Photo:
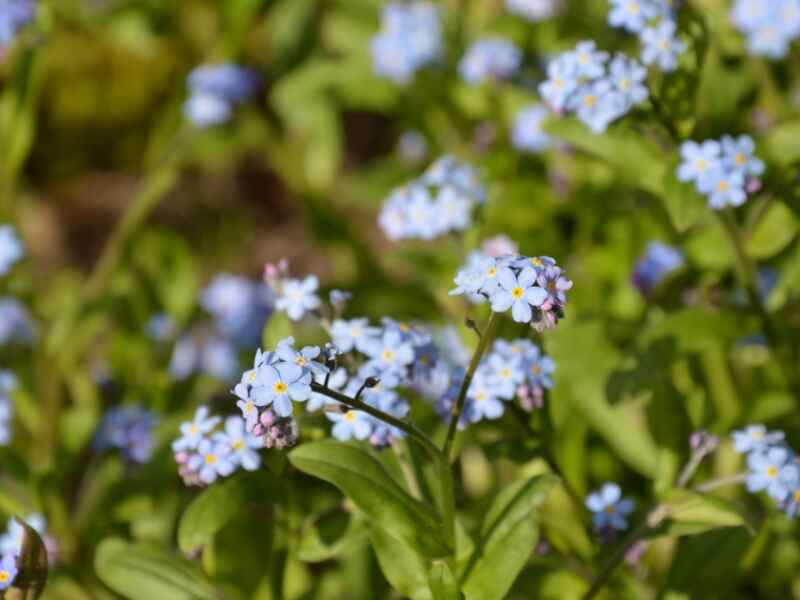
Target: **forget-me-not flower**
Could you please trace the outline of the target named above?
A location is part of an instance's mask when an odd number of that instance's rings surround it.
[[[656,64],[663,71],[674,71],[678,65],[678,58],[687,48],[687,44],[677,38],[675,21],[665,20],[654,26],[645,28],[642,32],[640,38],[643,45],[641,56],[642,62],[648,65]]]
[[[196,409],[195,415],[191,421],[180,425],[181,437],[172,443],[172,447],[174,451],[178,451],[192,449],[196,449],[200,443],[206,436],[221,420],[219,416],[209,416],[209,410],[207,406],[203,405]]]
[[[503,312],[511,308],[513,319],[518,322],[526,323],[532,319],[532,307],[540,307],[547,298],[547,293],[543,288],[534,286],[537,278],[535,270],[531,269],[523,269],[517,276],[510,268],[502,268],[499,273],[498,278],[500,287],[491,294],[492,311]]]
[[[23,246],[14,229],[11,225],[0,225],[0,276],[6,275],[10,271],[11,267],[23,257],[24,253]]]
[[[237,415],[226,418],[223,431],[213,434],[212,440],[229,446],[231,450],[230,457],[248,471],[256,470],[260,465],[260,455],[255,451],[263,446],[262,441],[247,430],[245,420]]]
[[[541,104],[534,104],[527,107],[518,112],[515,118],[511,134],[511,144],[519,150],[534,153],[539,153],[550,147],[552,143],[552,138],[542,130],[542,125],[550,112]]]
[[[785,499],[790,490],[786,482],[786,477],[783,473],[784,469],[793,459],[792,453],[786,447],[774,446],[762,452],[751,452],[746,459],[749,471],[746,481],[747,491],[754,492],[765,490],[772,499],[779,502]]]
[[[17,564],[17,558],[11,554],[4,554],[0,560],[0,591],[7,589],[11,586],[18,573]]]
[[[276,302],[276,308],[285,312],[290,319],[294,321],[300,320],[305,314],[318,308],[321,303],[320,299],[316,293],[319,283],[316,276],[308,276],[302,280],[295,279],[290,279],[284,280],[280,294]]]
[[[464,81],[473,85],[495,80],[509,79],[515,75],[521,65],[522,59],[522,53],[520,49],[507,39],[499,37],[487,37],[474,42],[467,50],[459,64],[459,73]]]
[[[609,482],[604,484],[600,489],[588,495],[585,506],[593,513],[593,524],[597,530],[612,529],[618,531],[622,531],[628,528],[627,517],[634,511],[634,504],[632,500],[622,497],[621,490],[617,484]]]

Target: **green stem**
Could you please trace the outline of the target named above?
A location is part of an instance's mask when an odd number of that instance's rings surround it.
[[[466,372],[456,401],[453,408],[444,445],[442,451],[445,459],[449,462],[458,423],[462,413],[465,402],[468,389],[476,371],[479,363],[489,344],[492,338],[498,322],[498,313],[492,311],[476,348],[472,356],[470,363]]]
[[[745,472],[744,472],[729,476],[710,480],[694,487],[694,491],[701,493],[706,493],[721,487],[743,483],[749,474]]]

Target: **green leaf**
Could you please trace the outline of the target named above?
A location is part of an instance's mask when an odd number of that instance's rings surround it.
[[[297,549],[297,556],[301,561],[314,563],[326,561],[340,556],[356,542],[363,539],[366,533],[363,521],[359,514],[352,514],[348,520],[348,514],[341,512],[337,512],[331,515],[323,516],[306,526]]]
[[[795,119],[777,125],[771,128],[765,139],[765,144],[767,152],[773,160],[783,165],[788,165],[800,160],[800,119]]]
[[[496,497],[485,518],[481,533],[481,538],[470,561],[461,577],[464,582],[463,587],[467,600],[503,600],[534,550],[539,536],[539,528],[535,511],[544,501],[557,480],[554,476],[544,475],[513,484],[505,489]]]
[[[663,503],[668,507],[669,523],[667,529],[671,535],[692,535],[706,532],[715,529],[730,527],[747,526],[746,521],[737,509],[728,502],[720,498],[702,494],[682,489],[674,489],[667,492],[663,499]]]
[[[435,561],[430,568],[428,577],[433,600],[461,600],[463,596],[460,591],[458,584],[452,572],[446,563],[442,561]]]
[[[446,556],[450,551],[444,539],[441,518],[431,507],[415,499],[402,489],[377,460],[360,448],[332,440],[326,440],[301,445],[289,454],[289,460],[298,469],[335,485],[347,496],[371,519],[393,536],[406,542],[412,548],[424,556],[435,558]]]
[[[429,585],[426,564],[422,557],[401,540],[397,539],[375,524],[371,524],[369,528],[369,537],[382,571],[387,580],[393,588],[412,600],[434,600]]]
[[[168,598],[172,600],[219,600],[220,595],[194,566],[160,549],[127,543],[120,539],[111,538],[101,542],[95,555],[95,570],[98,576],[106,585],[119,594],[131,600],[152,600],[158,598]]]
[[[181,518],[178,529],[178,545],[185,554],[192,554],[212,540],[214,535],[227,523],[241,511],[248,499],[248,489],[249,479],[245,476],[238,476],[210,487],[205,490],[191,502]]]
[[[795,239],[800,228],[797,217],[783,202],[775,202],[761,219],[756,227],[746,242],[746,250],[749,256],[756,259],[767,259],[781,252]]]
[[[17,565],[19,571],[14,581],[14,585],[10,588],[8,598],[18,598],[28,600],[34,600],[40,596],[45,586],[48,576],[48,556],[43,542],[39,534],[20,517],[14,518],[23,528],[22,544]]]
[[[280,341],[292,335],[292,328],[290,320],[284,312],[280,311],[276,311],[271,316],[266,325],[262,335],[262,342],[265,350],[271,350],[275,348]]]
[[[675,228],[679,233],[683,233],[696,224],[699,218],[707,212],[707,202],[696,190],[693,184],[678,181],[676,176],[678,161],[674,160],[670,163],[664,176],[663,187],[663,194],[664,204]]]

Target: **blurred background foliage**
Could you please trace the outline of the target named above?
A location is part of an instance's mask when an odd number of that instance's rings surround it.
[[[170,351],[143,336],[152,314],[166,311],[181,328],[199,319],[198,291],[219,270],[258,277],[265,262],[288,256],[295,274],[317,273],[325,285],[354,291],[351,313],[460,324],[468,312],[446,292],[467,251],[500,232],[519,242],[522,253],[555,255],[575,282],[566,319],[545,341],[559,368],[548,408],[557,433],[553,451],[571,486],[582,495],[604,480],[616,480],[642,505],[667,486],[687,456],[688,433],[701,427],[721,435],[748,422],[776,423],[799,448],[798,396],[763,344],[751,342],[762,327],[735,282],[736,255],[703,200],[674,180],[677,146],[665,127],[641,110],[598,138],[572,120],[552,121],[548,130],[566,145],[540,156],[524,156],[509,145],[508,131],[516,111],[531,99],[546,56],[590,37],[607,49],[625,49],[636,40],[606,26],[606,2],[567,1],[559,17],[533,25],[505,14],[501,1],[442,1],[449,44],[446,65],[401,88],[374,75],[368,50],[384,4],[377,0],[56,0],[40,2],[36,27],[25,31],[0,63],[0,216],[18,225],[29,255],[3,287],[31,307],[40,333],[34,349],[1,348],[3,364],[17,373],[15,444],[0,450],[0,510],[9,515],[43,511],[60,549],[44,599],[110,598],[133,585],[138,598],[238,598],[397,598],[380,572],[360,514],[341,510],[341,496],[330,486],[285,470],[278,457],[268,471],[223,482],[218,493],[248,500],[195,540],[178,544],[177,520],[196,492],[182,488],[168,447],[179,423],[201,401],[228,408],[227,386],[204,376],[175,384],[164,371]],[[765,302],[797,360],[800,278],[798,162],[800,158],[800,53],[774,64],[750,56],[728,20],[729,3],[719,0],[690,2],[703,25],[701,59],[653,85],[679,135],[702,139],[749,131],[768,167],[763,189],[741,214],[748,256],[778,275]],[[721,493],[743,511],[750,527],[726,528],[688,538],[657,536],[636,568],[620,570],[608,598],[800,598],[798,527],[759,499],[728,488]],[[429,242],[388,243],[374,223],[385,196],[443,152],[453,152],[481,167],[491,193],[480,220],[466,235]],[[457,469],[465,527],[474,528],[493,495],[510,480],[542,471],[533,440],[500,438],[516,426],[510,417],[468,433]],[[592,545],[560,487],[543,507],[542,525],[554,552],[532,558],[510,598],[574,598],[587,589],[577,562],[597,561],[609,551]],[[182,121],[186,74],[197,64],[226,60],[250,66],[263,76],[258,97],[225,126],[198,132]],[[163,413],[154,460],[133,471],[117,457],[96,455],[90,443],[105,406],[138,402]],[[527,52],[522,83],[468,87],[457,79],[454,65],[468,42],[489,32],[507,35]],[[688,265],[647,302],[630,282],[632,267],[648,241],[658,237],[686,251]],[[397,151],[398,138],[411,129],[424,135],[428,158],[411,162]],[[704,469],[710,477],[735,473],[739,462],[727,440]],[[522,333],[510,322],[502,326],[508,337]],[[433,417],[421,409],[422,424],[436,428]],[[131,206],[150,206],[132,218]]]

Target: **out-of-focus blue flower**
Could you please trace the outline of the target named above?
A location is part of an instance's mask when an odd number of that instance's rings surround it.
[[[317,277],[313,276],[307,276],[304,280],[294,279],[287,279],[283,281],[276,304],[276,309],[284,311],[291,320],[296,321],[301,319],[306,313],[314,310],[320,306],[321,302],[316,293],[319,283]]]
[[[780,508],[791,518],[795,518],[800,512],[800,469],[795,465],[790,465],[784,470],[789,473],[787,484],[789,488],[789,493],[782,503],[781,501]]]
[[[593,514],[593,523],[595,528],[600,531],[610,529],[616,531],[623,531],[628,528],[627,517],[634,511],[634,504],[632,500],[622,498],[621,489],[617,484],[609,482],[604,484],[600,489],[588,495],[586,501],[586,506]]]
[[[493,420],[502,416],[505,409],[503,402],[497,394],[498,390],[482,371],[476,371],[475,375],[468,389],[467,396],[470,401],[470,409],[467,414],[470,422],[477,422],[484,419]]]
[[[327,418],[334,423],[331,434],[337,439],[341,441],[346,441],[351,439],[366,440],[372,432],[372,423],[368,414],[358,410],[350,409],[341,404],[341,412],[330,411],[326,412]]]
[[[746,481],[747,491],[754,492],[765,490],[774,501],[781,502],[786,498],[790,491],[790,487],[787,483],[787,474],[783,471],[795,458],[788,448],[777,446],[773,446],[762,452],[758,451],[751,452],[746,459],[749,471]]]
[[[26,308],[19,302],[10,296],[0,297],[0,346],[12,343],[28,344],[32,342],[35,336],[35,326]]]
[[[732,431],[732,438],[736,452],[746,454],[753,452],[763,453],[770,447],[783,444],[784,436],[784,432],[776,431],[769,432],[763,424],[755,424],[749,425],[742,430]]]
[[[3,0],[0,4],[0,48],[10,45],[18,31],[34,19],[36,8],[34,0]]]
[[[723,164],[728,170],[741,172],[745,176],[760,176],[764,171],[764,162],[754,156],[755,144],[750,136],[743,135],[736,138],[727,135],[722,137],[721,141],[722,153],[722,160]]]
[[[249,471],[257,470],[260,465],[260,456],[256,450],[264,446],[262,441],[247,431],[245,420],[238,416],[231,416],[226,419],[223,431],[215,433],[212,437],[214,441],[230,447],[231,451],[230,456],[233,461]]]
[[[219,477],[226,477],[232,474],[236,468],[236,464],[233,459],[231,447],[227,443],[219,441],[215,442],[209,439],[203,439],[200,443],[195,454],[191,456],[187,462],[188,467],[197,473],[200,482],[207,485],[212,483]]]
[[[775,60],[785,57],[788,52],[790,43],[800,36],[800,0],[736,0],[732,8],[731,17],[734,25],[747,36],[747,44],[751,53]]]
[[[9,225],[0,225],[0,276],[6,275],[14,264],[20,260],[24,255],[24,248],[13,227]]]
[[[380,338],[371,340],[366,346],[364,352],[370,359],[366,365],[377,373],[401,377],[405,375],[406,369],[414,362],[414,349],[410,340],[402,335],[399,330],[392,328],[386,328]]]
[[[558,0],[506,0],[506,8],[509,12],[520,16],[532,22],[538,22],[552,17],[555,13],[558,7]]]
[[[429,149],[427,141],[423,135],[416,131],[407,131],[403,133],[398,141],[397,150],[401,158],[408,163],[419,163],[426,159]]]
[[[618,54],[611,61],[609,65],[609,77],[613,86],[621,95],[624,108],[623,110],[627,112],[630,108],[643,102],[648,98],[649,92],[645,83],[647,71],[640,63]]]
[[[223,123],[229,120],[236,105],[246,102],[254,93],[258,85],[258,77],[252,70],[230,63],[214,65],[205,65],[197,67],[187,77],[187,84],[191,95],[184,105],[184,115],[195,125],[202,128]]]
[[[680,150],[682,161],[677,172],[677,176],[679,180],[685,182],[694,181],[698,183],[720,165],[721,155],[721,146],[719,142],[712,140],[705,141],[701,144],[690,140],[685,142],[681,146]]]
[[[119,449],[124,459],[130,462],[142,464],[148,461],[153,451],[153,430],[158,420],[156,415],[140,406],[112,407],[104,415],[95,438],[95,445],[100,450],[111,448]]]
[[[4,446],[10,443],[12,436],[11,422],[13,418],[13,409],[14,405],[9,396],[17,388],[17,380],[12,372],[0,369],[0,446]]]
[[[266,285],[246,278],[228,274],[221,274],[216,276],[206,288],[201,292],[200,305],[212,315],[217,329],[224,337],[240,346],[255,346],[259,342],[264,325],[272,309],[274,292]]]
[[[684,259],[682,254],[678,249],[660,242],[650,242],[647,247],[644,256],[637,262],[633,272],[632,279],[633,284],[643,295],[647,296],[669,275],[684,266]]]
[[[443,52],[442,36],[439,10],[433,3],[425,2],[395,3],[388,4],[383,12],[380,32],[372,38],[371,49],[375,73],[399,83],[406,83],[411,80],[417,71],[438,62]]]
[[[281,361],[296,365],[302,369],[303,374],[321,375],[327,373],[328,369],[316,360],[321,354],[320,348],[315,346],[307,346],[298,351],[293,347],[294,343],[294,338],[290,337],[281,341],[277,346],[275,352],[275,356]]]
[[[549,114],[547,108],[540,104],[534,104],[523,109],[517,113],[513,126],[511,134],[511,141],[513,146],[520,150],[535,153],[540,153],[550,147],[552,143],[552,138],[542,130],[542,124]]]
[[[720,166],[710,172],[698,182],[698,191],[707,195],[711,208],[720,209],[726,206],[740,206],[747,200],[744,175],[739,171],[729,171]]]
[[[355,349],[364,354],[371,344],[376,339],[381,332],[379,327],[370,326],[368,318],[355,318],[348,320],[335,320],[331,325],[331,334],[332,342],[340,352],[345,353]]]
[[[217,426],[221,419],[217,416],[209,416],[209,408],[204,405],[197,408],[193,419],[180,425],[181,437],[172,442],[172,449],[177,452],[184,450],[192,450],[197,448],[202,440]]]
[[[469,47],[459,63],[459,73],[464,81],[473,85],[496,80],[503,80],[512,78],[520,67],[522,60],[522,53],[520,49],[505,38],[495,37],[488,37],[476,41]]]
[[[658,15],[658,11],[656,5],[650,0],[610,0],[611,8],[608,17],[608,21],[611,26],[623,28],[632,33],[640,33],[644,28],[648,21]]]
[[[171,317],[165,313],[160,313],[152,316],[148,321],[145,327],[145,332],[148,337],[157,341],[164,341],[168,340],[175,335],[176,329],[175,324]]]
[[[182,336],[176,341],[168,368],[170,375],[178,380],[183,380],[195,373],[200,372],[222,380],[228,381],[234,378],[238,369],[238,360],[235,347],[229,340],[207,331],[197,330]]]
[[[15,556],[11,554],[4,554],[0,560],[0,591],[7,589],[11,586],[18,572],[17,565],[17,560]]]
[[[673,71],[677,68],[679,56],[687,49],[687,45],[676,37],[676,25],[673,21],[665,20],[654,26],[645,28],[642,32],[640,38],[643,45],[641,56],[642,62],[648,65],[656,64],[663,71]]]

